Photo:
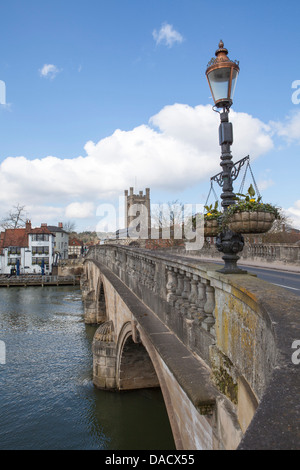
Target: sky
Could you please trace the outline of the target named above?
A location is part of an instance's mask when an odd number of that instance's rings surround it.
[[[221,170],[218,136],[219,116],[212,110],[213,102],[205,75],[206,67],[222,39],[232,60],[239,60],[240,70],[230,115],[234,136],[232,152],[234,163],[249,154],[252,170],[264,201],[282,208],[294,227],[300,228],[299,156],[300,152],[300,104],[299,27],[300,4],[298,0],[251,1],[163,0],[11,0],[0,4],[0,220],[16,204],[24,205],[34,227],[42,223],[75,222],[77,231],[97,229],[107,208],[114,206],[118,215],[120,201],[125,189],[134,188],[136,192],[150,188],[152,205],[176,200],[186,204],[205,204],[210,188],[210,178]],[[242,176],[242,171],[233,188],[238,193]],[[245,188],[253,181],[247,174]]]

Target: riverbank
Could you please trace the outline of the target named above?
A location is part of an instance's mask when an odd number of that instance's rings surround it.
[[[60,276],[38,275],[28,275],[12,276],[2,275],[0,278],[0,287],[16,287],[39,286],[60,286],[64,285],[68,286],[73,285],[80,285],[80,276]]]

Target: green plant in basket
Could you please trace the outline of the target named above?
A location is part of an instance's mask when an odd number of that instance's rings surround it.
[[[223,213],[218,210],[218,201],[216,201],[214,205],[205,205],[204,207],[205,211],[204,216],[204,236],[207,237],[213,237],[217,235],[219,233],[220,229],[219,223],[219,219],[222,214]]]
[[[209,205],[205,205],[204,208],[206,212],[204,214],[204,220],[209,220],[216,219],[222,215],[222,211],[221,213],[218,209],[218,201],[216,201],[214,205],[214,207],[212,204],[208,206]]]
[[[222,220],[222,231],[227,227],[236,232],[245,233],[264,233],[270,229],[275,219],[280,219],[280,209],[271,204],[261,202],[261,196],[257,197],[254,189],[251,183],[246,194],[242,194],[238,193],[235,198],[236,204],[229,206]]]
[[[237,193],[236,198],[237,203],[229,207],[227,211],[228,216],[237,212],[266,212],[273,213],[276,219],[280,219],[280,213],[278,208],[271,204],[267,203],[261,203],[262,196],[256,197],[256,193],[251,183],[246,194]]]

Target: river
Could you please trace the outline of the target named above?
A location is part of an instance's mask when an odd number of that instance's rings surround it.
[[[160,389],[152,389],[124,392],[107,392],[96,389],[92,382],[92,355],[91,348],[95,327],[85,325],[83,318],[83,309],[80,290],[76,287],[64,287],[0,288],[0,341],[5,342],[6,356],[6,363],[0,365],[0,450],[15,450],[64,450],[167,450],[174,449],[174,443],[162,395]]]

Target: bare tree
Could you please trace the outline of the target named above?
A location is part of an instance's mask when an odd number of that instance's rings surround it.
[[[63,222],[63,228],[66,232],[70,233],[74,233],[76,229],[76,223],[73,221],[65,221],[67,222]]]
[[[182,239],[182,233],[184,218],[184,204],[175,199],[174,201],[169,201],[166,203],[152,204],[151,207],[152,235],[156,234],[160,238],[171,238]],[[157,234],[155,231],[152,230],[157,230]]]
[[[176,200],[174,201],[169,201],[166,203],[162,203],[151,205],[151,218],[153,222],[155,227],[163,228],[168,227],[173,227],[178,224],[178,225],[182,225],[183,221],[184,204]]]
[[[27,217],[28,219],[27,214],[25,209],[25,205],[18,204],[14,206],[13,207],[8,213],[0,222],[0,227],[4,229],[14,229],[24,227],[26,223]]]

